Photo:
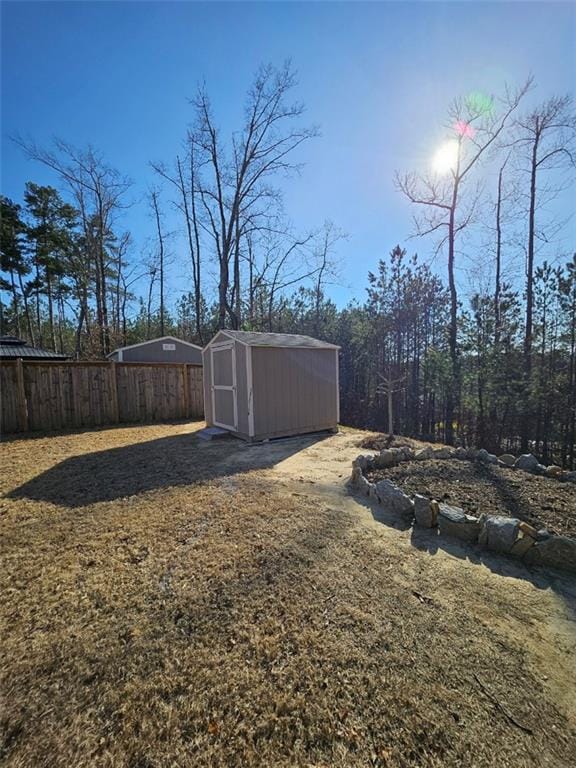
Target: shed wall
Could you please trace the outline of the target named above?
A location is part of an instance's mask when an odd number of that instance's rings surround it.
[[[223,335],[218,335],[212,343],[230,342],[234,345],[235,351],[237,408],[238,422],[236,432],[246,437],[249,432],[248,405],[247,374],[246,362],[247,350],[246,346]],[[214,425],[214,416],[212,408],[212,375],[211,344],[206,350],[204,356],[204,386],[205,419],[208,425]]]
[[[331,349],[252,347],[252,360],[254,413],[254,439],[336,428],[338,419],[338,379],[337,374],[338,352]]]

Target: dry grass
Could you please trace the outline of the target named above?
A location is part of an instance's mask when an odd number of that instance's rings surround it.
[[[342,468],[356,452],[351,436],[249,448],[231,442],[200,445],[185,425],[166,425],[12,441],[4,445],[0,529],[2,565],[1,761],[8,766],[151,768],[199,766],[569,766],[576,760],[576,740],[570,694],[573,647],[565,627],[574,616],[567,602],[574,584],[558,581],[553,592],[536,576],[503,576],[444,552],[435,557],[412,546],[408,533],[375,523],[368,509],[345,495],[326,469],[339,461]],[[326,461],[321,477],[305,475],[304,454]],[[478,684],[474,672],[485,687],[530,734],[516,727]]]

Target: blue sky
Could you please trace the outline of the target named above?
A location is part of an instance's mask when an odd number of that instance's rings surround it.
[[[574,91],[576,10],[574,3],[478,3],[474,2],[304,3],[2,2],[2,192],[19,201],[26,180],[55,183],[49,172],[26,158],[6,137],[17,132],[46,144],[54,134],[78,145],[93,143],[112,163],[136,182],[132,197],[137,200],[154,178],[147,161],[172,159],[192,117],[188,102],[198,83],[205,80],[223,131],[239,126],[245,92],[260,62],[280,63],[290,57],[300,77],[296,96],[307,104],[307,122],[319,125],[323,134],[298,155],[306,165],[300,177],[285,183],[286,210],[299,229],[305,229],[330,219],[350,236],[340,247],[341,278],[330,291],[339,304],[364,296],[367,273],[398,241],[427,259],[433,243],[411,240],[411,210],[393,186],[393,171],[423,168],[442,139],[446,107],[455,96],[479,90],[498,94],[506,81],[517,85],[532,71],[539,85],[532,98]],[[136,203],[126,214],[125,226],[135,234],[135,257],[153,229],[144,206]],[[180,251],[176,242],[171,279],[172,299],[187,285],[188,272],[177,268]],[[443,275],[443,262],[436,259],[435,268]]]

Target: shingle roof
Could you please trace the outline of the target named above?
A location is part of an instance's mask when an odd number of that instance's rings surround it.
[[[266,333],[242,331],[230,330],[224,330],[223,333],[249,346],[282,347],[328,348],[331,349],[339,349],[339,346],[307,336],[303,335],[276,333]]]
[[[9,336],[0,337],[0,359],[14,359],[21,358],[66,360],[69,356],[46,350],[35,348],[30,346],[24,341],[15,337]]]

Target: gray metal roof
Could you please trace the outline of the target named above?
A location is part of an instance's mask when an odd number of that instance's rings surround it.
[[[0,337],[0,359],[16,359],[20,358],[37,359],[46,359],[67,360],[69,356],[51,351],[35,348],[30,346],[24,341],[15,337]]]
[[[307,336],[303,335],[276,333],[266,333],[230,330],[227,329],[220,332],[250,346],[277,347],[291,347],[320,348],[339,349],[339,346]]]

